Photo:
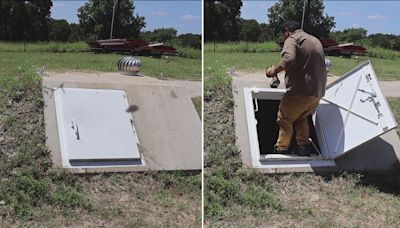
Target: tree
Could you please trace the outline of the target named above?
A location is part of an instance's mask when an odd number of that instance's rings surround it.
[[[391,49],[393,50],[400,51],[400,36],[397,36],[393,38],[390,43],[391,43]]]
[[[70,24],[71,28],[71,32],[68,38],[68,41],[71,42],[81,41],[86,39],[86,38],[79,24],[72,23]]]
[[[346,29],[341,32],[340,31],[333,33],[330,34],[330,37],[334,38],[336,41],[341,42],[351,42],[356,43],[354,42],[359,42],[366,38],[367,30],[366,30],[363,28],[349,28],[351,29]]]
[[[204,0],[204,26],[205,40],[222,41],[227,41],[238,40],[240,30],[239,26],[240,16],[240,9],[242,5],[242,0],[226,0],[222,1],[208,0]]]
[[[63,42],[67,41],[72,31],[71,28],[70,24],[64,19],[58,20],[52,19],[51,22],[51,31],[49,36],[50,40],[58,41],[62,41]]]
[[[19,41],[26,40],[30,41],[47,40],[49,35],[50,11],[52,4],[51,0],[28,0],[24,1],[6,0],[2,0],[0,3],[0,40],[8,40]]]
[[[81,28],[86,37],[87,37],[91,40],[96,39],[106,39],[110,37],[112,15],[113,11],[114,1],[108,0],[89,0],[86,4],[78,9],[78,16]],[[139,37],[140,30],[145,27],[144,17],[134,16],[134,6],[133,1],[127,0],[118,0],[117,2],[114,25],[113,37],[122,38],[132,38]]]
[[[279,0],[277,3],[268,9],[268,16],[270,25],[273,30],[276,37],[279,37],[281,33],[281,28],[284,22],[288,20],[293,20],[301,23],[303,11],[304,0]],[[308,0],[307,8],[306,11],[304,31],[305,31],[319,38],[324,38],[328,37],[330,31],[335,25],[334,18],[327,15],[323,16],[324,6],[322,0]]]
[[[152,30],[154,31],[149,31],[141,32],[140,37],[145,40],[149,42],[169,42],[176,38],[177,36],[177,30],[173,28],[159,28],[157,29]]]
[[[252,41],[253,42],[257,41],[259,36],[261,32],[261,27],[259,23],[255,20],[254,19],[248,20],[242,19],[241,23],[240,24],[241,29],[240,36],[240,40],[248,41]]]
[[[385,34],[379,33],[375,33],[377,34],[372,34],[368,36],[367,41],[371,46],[376,47],[380,47],[388,49],[392,48],[391,47],[391,39],[393,36]]]
[[[178,36],[178,39],[181,46],[185,47],[189,47],[199,49],[201,49],[201,35],[192,34],[190,33],[186,33],[188,34],[183,34]]]
[[[166,42],[171,40],[177,37],[177,30],[173,28],[158,28],[160,29],[155,29],[151,32],[147,33],[148,34],[146,40],[153,42]]]
[[[268,24],[262,23],[260,24],[261,32],[258,38],[259,43],[260,42],[269,41],[271,41],[275,39],[275,35],[273,30]]]

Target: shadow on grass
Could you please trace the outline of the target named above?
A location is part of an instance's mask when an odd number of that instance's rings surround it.
[[[340,177],[348,179],[353,179],[355,187],[361,187],[372,188],[382,193],[390,194],[396,196],[400,196],[400,174],[399,170],[390,170],[392,171],[381,172],[383,171],[377,172],[353,172],[331,173],[322,173],[316,174],[323,178],[325,182],[331,182]]]
[[[370,187],[374,187],[380,191],[386,193],[398,196],[400,195],[400,173],[397,169],[397,171],[392,171],[385,173],[376,174],[372,173],[362,175],[362,176],[358,184],[358,185],[363,186]]]

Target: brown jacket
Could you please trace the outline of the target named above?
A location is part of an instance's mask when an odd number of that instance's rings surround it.
[[[308,34],[299,28],[290,36],[285,41],[281,54],[282,58],[279,64],[285,68],[286,73],[285,80],[287,91],[287,95],[302,95],[320,97],[324,97],[327,78],[325,63],[324,51],[321,42],[313,36]]]

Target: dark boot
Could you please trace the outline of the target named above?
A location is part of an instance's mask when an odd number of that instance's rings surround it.
[[[277,146],[274,146],[274,150],[273,150],[272,154],[289,154],[291,153],[287,150],[279,150]]]
[[[300,145],[299,147],[298,145],[294,151],[294,154],[300,156],[310,156],[313,152],[310,147],[312,145]]]

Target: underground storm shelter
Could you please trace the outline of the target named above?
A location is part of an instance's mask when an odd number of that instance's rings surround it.
[[[297,169],[308,168],[312,170],[336,168],[336,160],[351,152],[361,145],[395,128],[397,125],[389,106],[378,85],[377,78],[370,62],[365,62],[336,81],[328,86],[325,95],[321,100],[318,108],[309,119],[311,141],[316,153],[311,156],[302,157],[289,154],[272,154],[273,148],[278,136],[279,129],[276,123],[276,119],[280,101],[286,90],[282,89],[243,87],[244,102],[251,159],[251,163],[254,168],[270,169],[271,172],[279,172],[279,169]],[[290,151],[297,145],[293,136]]]
[[[177,82],[164,81],[148,77],[132,77],[117,73],[91,73],[71,72],[69,73],[53,74],[43,77],[43,92],[45,104],[44,112],[45,116],[46,144],[51,152],[53,165],[73,173],[104,172],[129,172],[155,170],[201,170],[201,122],[198,114],[186,88]]]

